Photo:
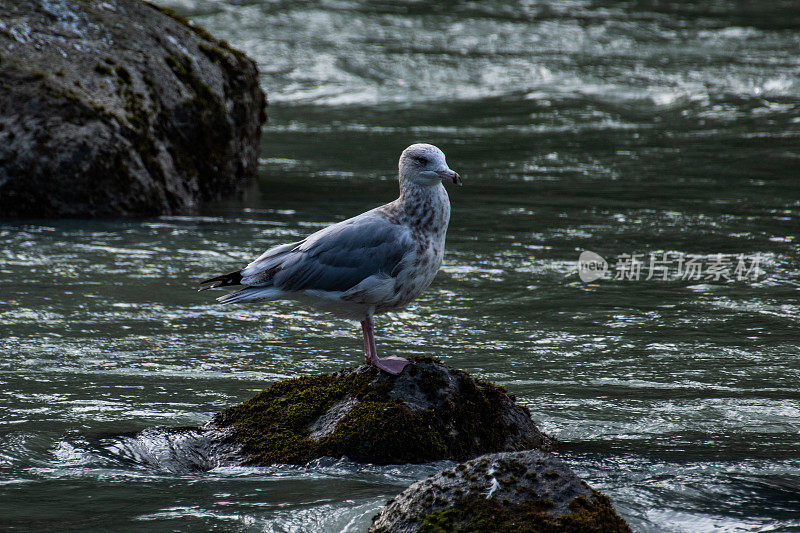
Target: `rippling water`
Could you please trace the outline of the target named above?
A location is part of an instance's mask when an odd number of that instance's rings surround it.
[[[563,441],[557,452],[594,486],[609,494],[622,514],[639,531],[800,531],[800,256],[797,242],[800,219],[800,13],[795,2],[537,2],[314,2],[162,0],[258,60],[270,104],[258,179],[244,200],[209,206],[198,216],[121,221],[21,221],[0,223],[0,351],[0,526],[21,529],[145,530],[362,531],[385,500],[441,465],[376,467],[331,460],[299,467],[245,468],[232,466],[223,454],[209,458],[191,447],[192,434],[153,429],[202,425],[213,413],[249,397],[277,379],[351,366],[361,359],[359,327],[283,302],[260,306],[216,308],[209,294],[192,291],[197,279],[239,266],[269,246],[295,238],[394,198],[396,157],[409,142],[426,141],[442,146],[466,186],[451,190],[453,212],[444,269],[427,293],[406,310],[378,320],[379,351],[401,355],[426,353],[504,385],[528,405],[541,428]],[[580,281],[575,270],[579,252],[590,249],[610,261],[622,253],[760,254],[762,274],[743,281],[690,280]]]

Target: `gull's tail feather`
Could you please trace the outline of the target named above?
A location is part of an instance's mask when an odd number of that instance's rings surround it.
[[[204,281],[199,284],[198,291],[201,291],[214,288],[235,285],[241,285],[242,276],[241,271],[231,273],[212,278]]]
[[[224,304],[249,302],[254,301],[274,300],[281,298],[284,292],[272,286],[266,287],[248,287],[220,297],[216,300]]]

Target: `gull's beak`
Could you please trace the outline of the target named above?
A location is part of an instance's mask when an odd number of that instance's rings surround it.
[[[443,181],[450,181],[460,186],[462,185],[462,179],[460,175],[451,169],[439,171],[436,172]]]

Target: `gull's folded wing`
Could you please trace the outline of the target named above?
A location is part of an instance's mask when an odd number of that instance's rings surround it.
[[[303,241],[295,248],[284,255],[279,270],[273,276],[273,286],[285,292],[294,292],[310,290],[327,291],[346,291],[372,276],[392,277],[404,256],[413,250],[413,242],[406,226],[391,223],[373,210],[319,231]]]

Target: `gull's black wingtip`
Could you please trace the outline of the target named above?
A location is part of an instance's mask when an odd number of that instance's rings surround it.
[[[201,282],[198,287],[198,292],[201,291],[219,287],[223,287],[237,285],[241,285],[242,276],[240,271],[231,273],[206,280]]]

